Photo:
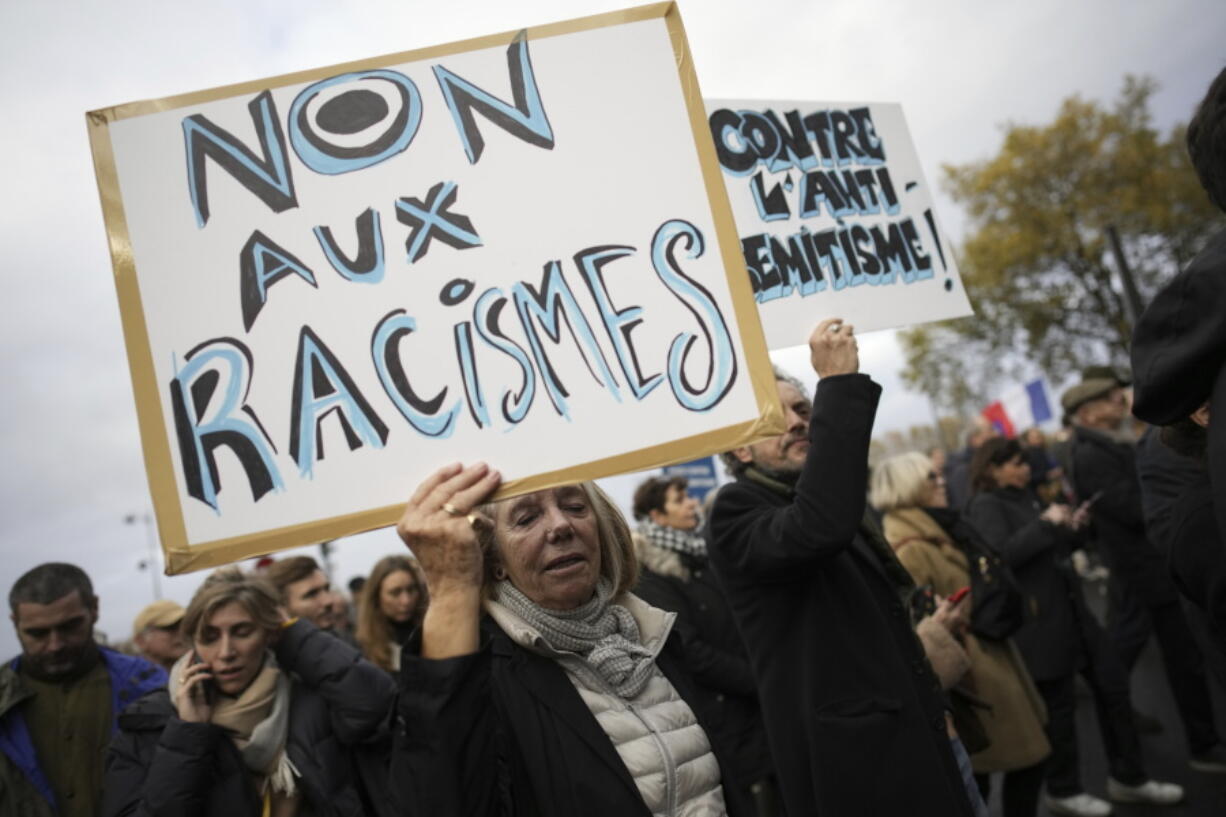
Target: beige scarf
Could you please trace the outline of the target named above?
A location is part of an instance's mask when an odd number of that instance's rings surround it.
[[[239,751],[247,768],[257,776],[257,789],[265,798],[264,814],[274,817],[293,817],[298,813],[301,796],[297,789],[295,779],[297,773],[285,751],[289,712],[290,686],[288,677],[281,672],[273,656],[269,652],[260,671],[250,684],[235,698],[219,693],[213,706],[210,722],[224,729]],[[194,653],[189,652],[177,661],[170,673],[170,688],[174,690]]]

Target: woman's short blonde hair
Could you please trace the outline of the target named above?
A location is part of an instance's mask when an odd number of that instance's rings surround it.
[[[874,469],[871,480],[870,501],[873,506],[883,513],[906,508],[918,507],[924,502],[931,488],[929,476],[933,471],[933,465],[929,457],[917,452],[911,452],[886,459]]]
[[[252,617],[258,627],[271,632],[278,631],[281,619],[278,610],[280,602],[279,595],[275,589],[266,579],[245,573],[236,567],[225,567],[212,573],[197,590],[186,609],[181,625],[181,632],[194,643],[213,614],[221,608],[233,602],[239,603]]]
[[[631,531],[622,514],[608,496],[592,481],[574,484],[585,494],[596,518],[601,558],[600,575],[612,584],[614,598],[630,591],[637,583],[639,568]],[[484,526],[478,534],[484,553],[484,587],[488,595],[497,581],[496,572],[502,565],[495,531]],[[512,499],[481,506],[478,511],[491,519],[497,520],[498,506]]]

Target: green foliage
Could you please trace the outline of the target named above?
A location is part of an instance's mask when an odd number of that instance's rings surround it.
[[[1221,213],[1213,208],[1197,180],[1184,148],[1184,126],[1178,125],[1164,138],[1152,125],[1148,102],[1156,87],[1151,80],[1128,77],[1112,109],[1073,96],[1063,103],[1054,122],[1045,126],[1007,125],[1000,153],[988,160],[944,168],[946,189],[968,214],[968,235],[959,254],[959,268],[976,313],[975,317],[913,328],[900,334],[907,362],[902,378],[946,407],[962,410],[979,404],[999,379],[1036,365],[1057,381],[1087,365],[1106,363],[1126,367],[1132,321],[1116,259],[1112,257],[1107,228],[1116,229],[1143,303],[1166,281],[1188,263],[1221,223]]]

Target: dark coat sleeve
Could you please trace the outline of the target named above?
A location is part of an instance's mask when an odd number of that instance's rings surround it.
[[[154,746],[151,757],[145,756],[148,752],[147,733],[120,731],[113,740],[107,752],[103,801],[100,813],[104,817],[193,817],[202,813],[210,787],[214,782],[218,741],[225,739],[223,731],[215,725],[204,723],[187,723],[172,715]]]
[[[406,653],[402,656],[401,687],[397,707],[398,718],[391,767],[392,804],[401,813],[415,815],[453,815],[457,817],[490,817],[511,814],[509,786],[491,686],[491,650],[488,640],[477,653],[443,660],[430,660]]]
[[[1036,517],[1020,527],[1015,527],[1006,508],[998,498],[990,494],[979,494],[970,501],[966,511],[968,520],[991,547],[995,549],[1009,567],[1019,567],[1052,548],[1061,541],[1061,536],[1054,526]]]
[[[866,500],[868,446],[881,388],[865,374],[850,374],[823,378],[817,386],[809,427],[810,449],[795,491],[795,499],[785,507],[771,507],[762,503],[758,492],[741,482],[722,488],[711,519],[712,546],[718,550],[730,570],[746,576],[764,579],[795,579],[794,570],[822,558],[838,555],[850,546],[862,521]]]
[[[1211,489],[1205,484],[1192,487],[1174,506],[1175,523],[1169,562],[1173,577],[1181,592],[1195,604],[1204,610],[1218,640],[1218,647],[1226,653],[1226,555],[1217,526]]]
[[[386,672],[363,658],[356,648],[329,634],[319,630],[306,620],[299,620],[282,632],[275,647],[276,656],[281,667],[297,674],[306,685],[316,690],[327,704],[333,732],[342,743],[355,744],[378,737],[387,730],[395,693],[395,684]]]

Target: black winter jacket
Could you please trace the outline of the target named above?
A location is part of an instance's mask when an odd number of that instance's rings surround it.
[[[811,448],[792,497],[744,477],[720,490],[710,519],[711,559],[729,599],[750,656],[786,810],[791,815],[885,815],[926,814],[960,817],[973,814],[946,732],[944,699],[880,552],[860,533],[866,501],[867,454],[880,388],[863,373],[823,378],[817,387],[809,430]]]
[[[481,646],[475,654],[432,661],[418,657],[420,642],[408,646],[402,658],[400,691],[391,777],[393,804],[398,814],[465,817],[651,817],[631,775],[613,745],[557,661],[536,654],[516,644],[487,616],[481,623]],[[657,665],[708,732],[710,720],[686,673],[680,640],[674,631],[657,657]],[[724,787],[729,817],[747,814],[735,790]],[[724,776],[729,767],[716,743],[711,744]]]
[[[1217,524],[1212,486],[1206,469],[1201,479],[1187,489],[1174,504],[1172,516],[1174,522],[1170,539],[1170,569],[1179,589],[1188,599],[1205,613],[1217,649],[1226,654],[1226,551]]]
[[[302,620],[284,630],[274,649],[280,668],[292,674],[287,756],[302,776],[296,782],[312,814],[321,817],[358,817],[369,812],[353,776],[351,746],[386,735],[395,690],[393,681],[383,670],[361,658],[359,651]],[[161,689],[136,701],[119,717],[119,733],[109,749],[101,815],[113,817],[260,817],[263,804],[232,740],[219,727],[209,723],[191,723],[180,720],[166,691]]]
[[[673,575],[663,575],[646,568],[642,570],[635,594],[655,607],[678,614],[674,630],[680,635],[685,651],[686,664],[698,693],[705,699],[713,717],[711,740],[722,743],[734,765],[730,777],[746,787],[773,773],[756,687],[746,651],[725,596],[707,560],[681,555],[681,561],[688,571],[688,579]]]
[[[968,504],[966,518],[1010,567],[1028,599],[1033,604],[1026,621],[1013,637],[1033,677],[1039,680],[1051,680],[1072,675],[1080,665],[1083,648],[1082,630],[1088,616],[1079,580],[1071,565],[1071,553],[1077,542],[1077,536],[1067,529],[1041,520],[1042,506],[1029,489],[1003,488],[975,495]]]
[[[1092,517],[1099,547],[1114,577],[1136,594],[1139,602],[1146,606],[1177,601],[1178,596],[1162,556],[1147,537],[1142,507],[1141,490],[1137,472],[1135,446],[1116,441],[1102,432],[1076,426],[1071,452],[1073,484],[1080,500],[1085,501],[1097,497],[1092,508]]]

